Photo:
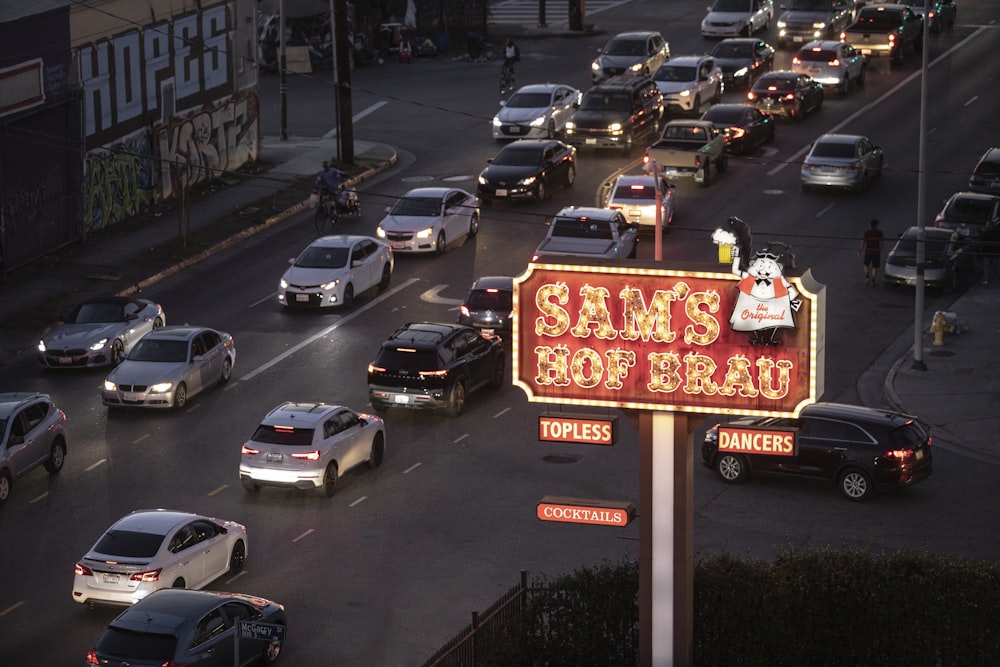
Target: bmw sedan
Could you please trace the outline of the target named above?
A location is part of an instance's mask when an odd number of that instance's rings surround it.
[[[566,122],[573,114],[582,97],[581,91],[568,85],[552,83],[525,85],[513,93],[509,99],[501,102],[501,109],[494,117],[491,124],[493,138],[497,140],[529,138],[555,138],[562,132]]]
[[[576,148],[556,140],[519,140],[503,147],[496,156],[488,161],[489,165],[478,177],[477,196],[483,202],[498,199],[532,199],[536,201],[544,201],[552,188],[573,186],[576,175]]]
[[[289,260],[290,267],[279,281],[278,302],[285,307],[348,307],[353,303],[355,296],[374,288],[384,290],[389,286],[394,265],[394,258],[391,248],[383,241],[365,236],[337,235],[322,237],[314,241],[295,258]]]
[[[231,334],[204,327],[185,325],[164,327],[148,334],[135,346],[123,362],[108,375],[103,384],[102,395],[103,404],[109,408],[127,407],[168,408],[182,409],[189,398],[216,384],[224,384],[230,379],[236,355],[235,342]]]
[[[884,159],[884,152],[867,137],[858,135],[834,134],[825,134],[813,143],[801,167],[801,187],[804,192],[823,187],[845,188],[853,191],[862,192],[866,190],[870,182],[881,177]]]
[[[763,112],[748,104],[717,104],[703,114],[702,120],[711,122],[723,135],[727,150],[735,154],[748,154],[760,145],[774,140],[776,123],[772,115]]]
[[[414,188],[405,194],[391,207],[386,208],[386,215],[377,227],[376,235],[390,246],[394,252],[433,253],[441,254],[445,251],[448,244],[462,237],[474,238],[478,232],[480,216],[479,202],[476,196],[462,189],[443,187]]]
[[[826,480],[833,483],[848,500],[857,501],[867,499],[875,490],[909,487],[930,477],[932,470],[932,448],[928,427],[915,417],[891,411],[838,403],[817,403],[804,407],[798,418],[774,418],[742,419],[715,425],[707,431],[702,447],[702,464],[716,472],[723,481],[732,484],[744,482],[751,474],[760,473]]]
[[[366,465],[372,469],[380,466],[384,456],[386,439],[383,420],[376,416],[356,412],[346,407],[313,402],[285,402],[270,411],[242,447],[239,474],[246,491],[258,491],[262,485],[309,490],[319,490],[328,497],[334,494],[340,478],[357,466]]]
[[[748,102],[763,112],[792,119],[799,120],[812,111],[820,111],[824,101],[823,85],[806,75],[787,71],[765,73],[751,88],[747,94]]]
[[[237,573],[242,569],[248,552],[247,528],[237,522],[174,510],[156,509],[134,511],[114,523],[75,565],[72,597],[75,602],[90,605],[133,605],[160,588],[177,588],[200,589],[227,572]]]
[[[86,656],[86,665],[109,667],[175,666],[180,667],[230,667],[254,663],[271,664],[277,660],[282,651],[287,621],[284,605],[260,597],[236,593],[174,589],[162,589],[148,596],[120,614],[109,625]],[[246,633],[243,624],[252,625],[253,632]]]
[[[38,361],[43,367],[54,368],[114,366],[121,362],[139,339],[149,332],[165,325],[166,319],[162,307],[151,300],[139,298],[110,296],[90,299],[81,303],[63,319],[61,324],[43,336],[38,345]]]

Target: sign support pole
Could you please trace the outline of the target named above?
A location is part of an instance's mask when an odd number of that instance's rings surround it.
[[[693,441],[687,413],[641,411],[639,415],[640,463],[640,561],[639,565],[640,663],[641,667],[690,667],[693,663],[693,580],[694,576],[693,521]]]

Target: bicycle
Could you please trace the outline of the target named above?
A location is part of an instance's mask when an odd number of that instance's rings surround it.
[[[513,64],[505,62],[501,69],[500,78],[500,93],[503,94],[513,89],[514,81],[514,77]]]
[[[338,213],[335,198],[331,195],[327,193],[320,193],[319,200],[315,210],[314,219],[315,228],[318,235],[322,234],[327,222],[333,228],[338,220]]]

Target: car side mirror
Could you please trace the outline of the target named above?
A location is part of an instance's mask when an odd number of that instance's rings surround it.
[[[351,263],[351,267],[354,268],[359,267],[363,265],[363,260],[353,260]]]
[[[506,100],[501,100],[499,104],[502,107],[506,106]]]

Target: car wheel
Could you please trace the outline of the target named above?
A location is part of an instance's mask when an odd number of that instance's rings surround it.
[[[570,164],[567,169],[565,180],[566,187],[571,187],[575,181],[576,175],[576,169],[574,164]]]
[[[341,304],[341,307],[346,308],[350,307],[353,303],[354,299],[354,289],[352,284],[348,283],[345,287]]]
[[[867,171],[863,171],[861,175],[860,181],[854,189],[858,194],[864,193],[867,189],[869,178]]]
[[[716,88],[715,93],[711,101],[712,104],[719,104],[722,100],[722,96],[723,92],[724,84],[720,81]]]
[[[545,185],[543,181],[539,181],[539,183],[536,188],[536,201],[544,201],[547,197],[547,191]]]
[[[110,361],[113,366],[119,365],[125,359],[124,344],[120,339],[115,339],[112,343],[110,353]]]
[[[186,588],[186,581],[182,578],[177,578],[172,584],[172,588],[177,588],[182,589]]]
[[[861,501],[868,497],[872,491],[872,482],[870,477],[862,470],[858,468],[851,468],[846,470],[840,475],[838,485],[844,496],[853,501]]]
[[[436,254],[443,254],[445,250],[446,246],[446,239],[443,230],[439,232],[436,242],[435,249]]]
[[[261,659],[264,664],[272,664],[278,660],[282,650],[282,642],[278,641],[274,641],[264,647]]]
[[[232,374],[232,361],[228,356],[223,361],[219,383],[224,384],[228,382],[231,378]]]
[[[3,505],[7,500],[9,496],[11,488],[11,476],[7,470],[0,470],[0,505]]]
[[[723,155],[716,163],[716,168],[718,173],[722,173],[726,171],[728,167],[728,156]]]
[[[257,492],[261,489],[260,485],[252,481],[251,479],[243,478],[241,481],[243,487],[245,491],[250,492]]]
[[[183,382],[177,385],[174,395],[173,407],[178,410],[183,408],[187,400],[187,395],[186,386]]]
[[[727,453],[718,456],[715,467],[717,473],[723,481],[732,484],[744,482],[748,475],[748,471],[746,461],[743,457],[735,454]]]
[[[332,497],[336,490],[338,479],[338,471],[336,463],[330,463],[327,467],[325,471],[323,480],[322,491],[326,497]]]
[[[622,144],[626,151],[630,151],[633,147],[633,136],[630,130],[623,136]],[[654,134],[655,132],[655,126],[654,128]]]
[[[378,291],[382,291],[387,290],[389,286],[391,281],[391,270],[388,264],[383,267],[381,279],[378,285]]]
[[[466,390],[464,382],[460,380],[455,383],[452,389],[449,399],[449,403],[447,409],[448,414],[453,417],[459,417],[464,411],[466,396]]]
[[[478,215],[473,214],[470,219],[469,230],[467,236],[469,238],[475,238],[478,233],[479,223],[479,219]]]
[[[838,92],[841,97],[845,97],[848,93],[849,83],[849,78],[845,71],[845,77],[838,86]]]
[[[157,316],[154,320],[152,327],[154,330],[157,329],[161,328],[164,326],[164,322],[162,318]]]
[[[547,134],[549,139],[557,139],[557,131],[554,120],[550,119],[547,128]]]
[[[242,571],[245,562],[246,554],[246,546],[242,540],[238,540],[232,550],[229,562],[229,572],[234,574]]]
[[[59,437],[52,445],[49,456],[44,465],[45,469],[51,474],[58,473],[64,465],[66,450],[65,442]]]
[[[490,377],[489,387],[493,389],[498,389],[503,386],[505,370],[505,366],[503,357],[498,357],[493,366]]]
[[[700,115],[700,110],[702,106],[700,96],[696,95],[696,97],[693,103],[692,110],[691,109],[692,116],[697,117]]]
[[[707,161],[701,169],[702,173],[702,179],[701,186],[706,189],[710,184],[711,180],[711,163]]]
[[[372,400],[371,405],[374,412],[378,414],[385,414],[388,410],[388,405],[380,401]]]
[[[628,255],[627,254],[627,259],[634,259],[637,257],[638,243],[638,238],[633,243],[632,247]]]
[[[368,466],[371,468],[377,468],[382,464],[384,457],[384,451],[385,447],[383,434],[380,431],[375,437],[372,444],[368,461]]]

